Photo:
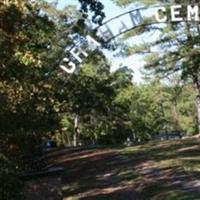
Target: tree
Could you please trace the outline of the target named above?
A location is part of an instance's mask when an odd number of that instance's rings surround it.
[[[100,8],[101,4],[96,1],[81,2],[85,7],[89,6],[90,10],[82,10],[83,14],[72,7],[68,7],[63,10],[57,10],[55,5],[46,3],[45,1],[8,1],[0,2],[0,94],[0,101],[1,105],[0,112],[0,129],[1,133],[0,140],[1,144],[0,151],[0,159],[1,163],[5,163],[4,168],[0,173],[7,171],[8,175],[4,181],[13,188],[9,181],[13,174],[22,170],[33,167],[28,164],[23,162],[25,155],[31,156],[34,160],[36,151],[41,143],[42,138],[47,137],[61,128],[64,120],[63,113],[68,113],[72,114],[68,108],[71,102],[65,102],[65,91],[71,88],[63,88],[65,81],[71,77],[58,70],[58,64],[65,53],[64,49],[72,44],[71,36],[77,34],[80,38],[84,33],[84,21],[87,17],[82,15],[94,11],[93,18],[96,23],[100,22],[103,7]],[[13,199],[10,187],[7,198]],[[15,200],[18,194],[15,194]]]
[[[146,41],[146,45],[142,44],[142,47],[136,49],[141,49],[145,52],[149,52],[146,58],[147,65],[144,67],[148,70],[152,71],[156,74],[163,78],[169,77],[175,73],[179,73],[182,81],[188,83],[192,82],[195,89],[198,121],[198,129],[200,132],[200,78],[199,55],[199,22],[191,22],[184,20],[185,21],[179,22],[168,22],[163,28],[158,25],[150,26],[152,25],[145,26],[140,30],[143,34],[148,31],[155,31],[156,29],[160,32],[160,36],[156,38],[156,40],[152,42],[150,41]],[[178,0],[174,1],[169,1],[173,4],[183,4],[181,11],[181,16],[185,19],[186,13],[186,8],[185,1]],[[118,0],[114,2],[124,6],[130,3],[139,2],[136,0],[128,1]],[[132,46],[128,46],[127,51],[126,51],[129,55],[136,52],[133,44]],[[153,0],[151,1],[142,1],[142,3],[154,5],[159,2]],[[197,1],[188,1],[188,4],[197,3]],[[150,51],[155,47],[159,51],[155,52]],[[128,35],[134,35],[133,33]],[[163,1],[159,1],[161,3]],[[134,32],[134,30],[130,31]]]

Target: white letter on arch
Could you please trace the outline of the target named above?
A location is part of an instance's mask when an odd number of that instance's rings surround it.
[[[82,59],[79,57],[81,54],[85,56],[86,57],[88,57],[88,54],[80,48],[78,48],[74,47],[70,52],[75,59],[80,63],[82,63]]]
[[[183,21],[183,18],[181,17],[177,17],[180,16],[180,9],[182,8],[182,5],[174,5],[172,6],[171,7],[171,12],[172,22],[178,22]],[[177,10],[178,8],[179,10]]]
[[[67,64],[72,68],[67,68],[63,65],[60,65],[60,68],[64,70],[66,72],[70,74],[72,74],[76,69],[76,65],[71,61]],[[67,62],[70,60],[68,58],[64,58],[63,61],[63,62]]]
[[[166,15],[161,19],[159,15],[159,12],[162,11],[163,13],[166,12],[166,8],[165,7],[161,7],[156,10],[156,15],[155,16],[157,21],[162,23],[163,21],[163,23],[167,21],[167,16]]]
[[[94,50],[98,47],[100,47],[100,43],[99,43],[93,38],[89,35],[87,35],[86,38],[90,49],[93,50]]]
[[[192,7],[193,6],[189,5],[187,7],[187,17],[188,21],[192,21],[193,20],[193,16],[195,21],[199,21],[199,7],[196,5]]]

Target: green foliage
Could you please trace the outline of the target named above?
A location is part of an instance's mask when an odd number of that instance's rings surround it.
[[[155,36],[153,40],[156,41],[148,41],[135,45],[128,45],[126,46],[122,45],[121,56],[128,56],[137,53],[143,53],[147,54],[145,60],[146,62],[145,69],[152,74],[165,80],[166,80],[166,77],[172,80],[173,79],[172,74],[178,74],[180,78],[186,86],[186,87],[192,83],[195,90],[190,89],[195,93],[196,98],[197,99],[193,98],[194,102],[196,101],[197,105],[197,109],[196,111],[197,115],[193,113],[193,117],[189,119],[185,116],[180,120],[181,126],[188,130],[190,133],[196,130],[194,123],[190,123],[197,118],[198,129],[200,130],[200,84],[199,49],[200,44],[199,35],[200,31],[199,27],[199,23],[186,21],[184,17],[182,22],[167,22],[165,26],[144,24],[139,28],[144,31],[141,32],[136,29],[127,33],[124,38],[124,41],[131,37],[133,37],[137,34],[139,35],[150,32],[153,34],[155,30],[159,31],[159,36]],[[134,0],[130,1],[119,0],[115,2],[119,5],[128,5],[132,3],[141,3],[147,5],[157,5],[157,3],[170,3],[183,4],[183,8],[181,11],[181,16],[186,16],[186,3],[190,4],[194,2],[192,1],[140,1]],[[170,16],[170,9],[167,9],[167,15]],[[177,102],[174,102],[174,110],[175,109]],[[184,106],[187,107],[187,104]],[[180,123],[179,126],[180,129]]]
[[[34,4],[29,1],[8,1],[6,2],[0,2],[0,66],[0,101],[1,105],[0,110],[0,155],[7,160],[2,170],[8,171],[8,175],[11,179],[18,173],[24,170],[29,170],[37,167],[32,165],[35,158],[41,155],[42,139],[53,136],[59,141],[61,145],[68,143],[68,136],[73,134],[73,103],[81,100],[74,90],[74,99],[69,95],[70,85],[65,88],[66,80],[72,78],[58,71],[58,64],[63,56],[65,47],[72,44],[70,37],[79,26],[79,35],[84,34],[84,26],[80,26],[84,24],[84,21],[79,21],[83,14],[71,7],[61,10],[57,10],[54,6],[43,1],[36,1]],[[2,176],[8,181],[4,183],[9,185],[8,189],[10,193],[8,199],[17,199],[17,193],[14,198],[11,189],[15,181],[9,181],[7,176]],[[85,98],[83,106],[87,104]],[[77,89],[78,84],[73,83],[77,86],[73,89]],[[73,77],[72,82],[77,80]],[[73,101],[77,96],[77,100]],[[63,134],[59,137],[62,132]]]
[[[94,13],[92,17],[92,20],[94,23],[101,24],[103,20],[105,17],[105,15],[103,11],[104,7],[102,3],[100,2],[102,1],[97,0],[93,1],[95,0],[79,0],[79,1],[81,4],[81,12],[83,12],[86,18],[89,10],[93,12]]]
[[[147,5],[149,5],[154,4],[159,2],[156,0],[139,0],[141,1],[135,0],[113,0],[113,2],[117,4],[119,6],[126,6],[131,4],[132,3],[139,3]],[[165,2],[166,4],[166,1],[162,1],[160,2]]]
[[[1,48],[1,78],[0,85],[2,97],[0,101],[3,106],[0,110],[1,128],[1,132],[8,137],[12,137],[21,133],[23,138],[27,131],[36,137],[53,135],[57,134],[56,138],[61,145],[72,144],[74,132],[74,116],[78,115],[79,119],[78,125],[79,137],[87,143],[89,141],[97,142],[122,143],[127,137],[131,136],[149,139],[163,130],[163,127],[168,127],[168,131],[179,128],[193,134],[195,130],[193,111],[188,111],[195,106],[192,103],[193,98],[189,99],[186,104],[179,100],[176,106],[177,111],[181,116],[178,122],[173,121],[172,105],[173,89],[175,85],[168,87],[161,84],[153,82],[147,85],[136,86],[132,82],[133,72],[126,67],[121,68],[116,71],[111,73],[109,64],[103,54],[99,51],[93,52],[78,74],[68,75],[59,72],[56,68],[66,46],[72,43],[69,36],[73,35],[74,31],[82,18],[82,14],[73,7],[67,7],[63,10],[57,10],[54,6],[39,0],[37,4],[8,4],[1,7],[1,16],[3,20],[1,28],[1,45],[6,45],[5,48]],[[185,46],[179,52],[167,54],[160,64],[160,55],[156,54],[150,54],[147,61],[149,66],[162,66],[155,68],[156,72],[167,72],[172,69],[173,71],[173,65],[164,65],[166,60],[171,61],[178,56],[186,58],[186,52],[188,52],[187,59],[196,53]],[[148,46],[144,43],[143,46],[135,46],[130,52],[137,52],[145,49]],[[87,7],[86,2],[82,2],[83,12],[87,13],[89,7],[93,8],[91,1]],[[103,16],[101,12],[97,14],[97,8],[100,7],[102,12],[102,6],[98,3],[94,9],[94,14]],[[78,31],[79,36],[84,35],[86,31],[84,25]],[[7,17],[13,15],[13,21]],[[186,65],[185,74],[188,69]]]

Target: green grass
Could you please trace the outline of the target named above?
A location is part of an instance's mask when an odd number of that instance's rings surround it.
[[[140,155],[150,160],[152,160],[156,161],[160,168],[173,167],[175,167],[183,170],[187,172],[195,172],[193,171],[199,172],[200,170],[200,141],[199,141],[195,139],[186,139],[184,140],[165,141],[163,142],[151,142],[145,145],[137,145],[139,146],[125,148],[120,150],[120,153],[131,156],[136,155],[137,157]]]

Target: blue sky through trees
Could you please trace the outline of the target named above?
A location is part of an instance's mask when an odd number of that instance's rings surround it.
[[[141,70],[142,70],[145,63],[144,60],[144,55],[134,55],[126,57],[115,57],[114,54],[116,53],[107,50],[103,50],[108,59],[111,63],[112,67],[111,70],[115,70],[116,69],[120,66],[127,66],[134,70],[134,77],[133,81],[139,83],[143,82],[142,81],[142,77]],[[104,5],[104,10],[106,17],[104,20],[105,21],[118,15],[135,8],[142,7],[142,5],[138,4],[130,4],[129,6],[125,7],[122,8],[117,6],[110,0],[103,0],[101,1]],[[140,44],[141,42],[145,42],[145,40],[149,40],[150,36],[152,41],[153,40],[159,35],[158,31],[157,33],[154,32],[153,36],[152,33],[146,34],[140,35],[142,36],[137,36],[129,40],[128,42],[134,44]],[[66,6],[69,5],[75,5],[78,9],[80,5],[78,1],[79,0],[58,0],[58,8],[61,9]],[[149,15],[153,14],[153,9],[147,9],[149,10],[145,11],[145,15]],[[108,25],[111,29],[115,29],[118,28],[116,24],[112,23]],[[47,0],[48,2],[52,2],[54,0]]]

